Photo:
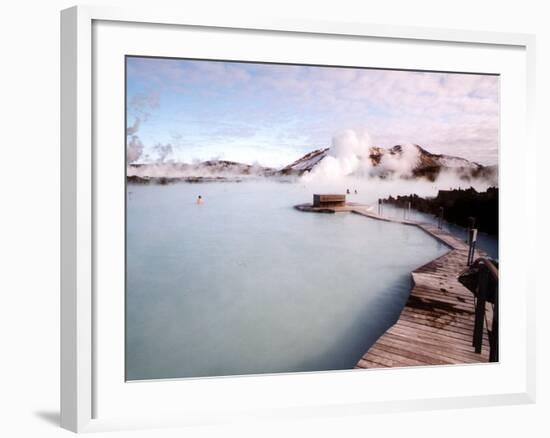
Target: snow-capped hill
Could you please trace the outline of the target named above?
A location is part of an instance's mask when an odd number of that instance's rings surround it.
[[[478,170],[484,166],[480,164],[460,157],[442,154],[434,154],[424,149],[418,145],[415,145],[419,152],[421,157],[421,159],[428,160],[433,164],[437,164],[447,168],[467,168],[473,170]],[[399,147],[398,145],[393,148]]]
[[[281,169],[280,173],[284,175],[301,174],[307,171],[311,171],[311,169],[323,159],[328,155],[329,147],[324,149],[320,149],[310,152],[297,160]]]
[[[475,162],[472,162],[462,158],[458,157],[451,156],[445,155],[439,155],[438,158],[440,164],[448,168],[469,168],[473,170],[479,169],[483,166]]]
[[[364,162],[360,167],[360,172],[363,176],[368,168],[367,176],[371,176],[383,178],[391,177],[412,178],[424,178],[433,181],[443,172],[451,172],[462,179],[484,178],[496,184],[498,172],[496,166],[484,166],[478,163],[459,157],[441,154],[434,154],[417,145],[397,145],[387,149],[375,146],[370,146],[368,158],[357,157]],[[301,175],[307,172],[314,172],[327,156],[331,156],[329,147],[311,152],[279,171],[286,175],[293,174]]]

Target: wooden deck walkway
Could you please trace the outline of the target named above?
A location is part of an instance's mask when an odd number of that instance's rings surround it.
[[[354,368],[372,368],[477,363],[489,361],[489,343],[486,330],[484,330],[482,353],[476,354],[472,345],[472,338],[474,330],[475,306],[473,294],[456,279],[466,267],[468,245],[448,232],[438,229],[435,225],[403,220],[394,220],[379,216],[366,206],[349,204],[334,211],[348,211],[374,219],[400,223],[417,227],[447,245],[451,251],[412,272],[412,289],[407,302],[395,324],[382,335],[359,360]],[[491,327],[492,307],[487,303],[486,310],[487,327]],[[313,211],[304,206],[296,206],[305,211]],[[476,251],[476,258],[486,254]]]

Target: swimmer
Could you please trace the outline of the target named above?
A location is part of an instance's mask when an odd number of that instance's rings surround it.
[[[198,195],[196,202],[196,204],[201,205],[199,204],[203,204],[204,201],[201,195]]]

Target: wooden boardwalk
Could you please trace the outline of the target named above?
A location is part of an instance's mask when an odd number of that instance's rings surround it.
[[[438,229],[435,225],[403,220],[394,220],[379,216],[366,206],[349,204],[334,211],[348,211],[374,219],[400,223],[417,227],[448,246],[449,252],[412,272],[412,288],[407,302],[395,324],[382,335],[359,360],[354,368],[372,368],[477,363],[489,361],[489,343],[486,329],[483,335],[483,345],[481,353],[475,353],[472,343],[475,314],[475,303],[473,294],[456,279],[466,267],[468,245],[448,232]],[[492,307],[487,303],[486,310],[487,327],[491,327]],[[306,211],[313,211],[304,205],[296,208]],[[485,255],[476,250],[476,258]]]

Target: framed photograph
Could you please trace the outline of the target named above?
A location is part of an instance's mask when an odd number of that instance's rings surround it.
[[[534,322],[532,269],[524,256],[534,240],[534,220],[525,206],[534,201],[535,176],[528,160],[535,148],[532,136],[534,37],[527,35],[288,20],[200,17],[181,13],[78,6],[61,12],[62,156],[61,424],[70,431],[84,431],[216,423],[251,418],[266,419],[534,402]]]

